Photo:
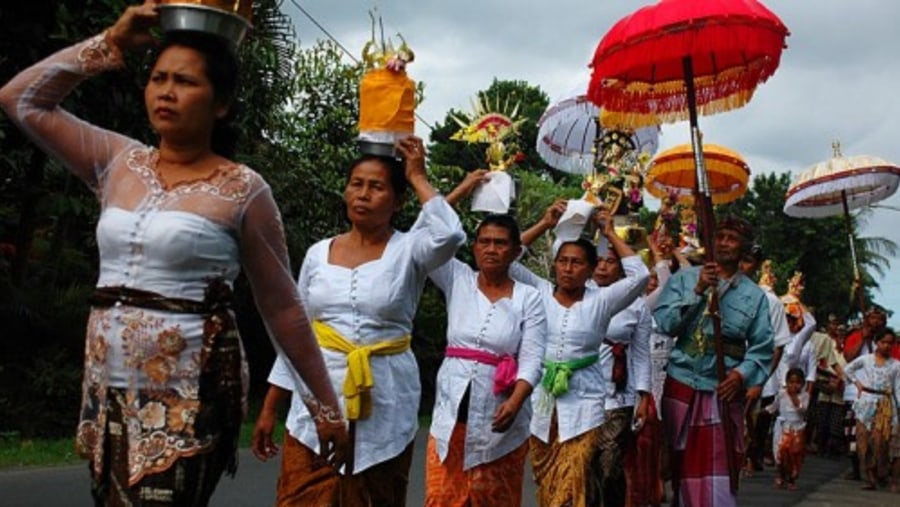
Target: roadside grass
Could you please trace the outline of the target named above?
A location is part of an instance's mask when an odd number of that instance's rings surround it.
[[[0,470],[10,468],[52,466],[73,464],[83,460],[75,454],[74,438],[52,439],[22,439],[16,432],[0,433]]]
[[[16,432],[0,432],[0,470],[27,467],[44,467],[69,465],[86,462],[75,453],[74,438],[50,439],[24,439]],[[242,424],[239,444],[242,449],[250,447],[255,422],[258,412],[259,406],[251,404],[247,420]],[[281,414],[276,425],[272,440],[280,446],[283,441],[285,414]],[[430,424],[430,414],[419,418],[420,428],[428,428]]]
[[[74,464],[87,461],[75,454],[74,437],[55,439],[23,439],[18,432],[0,432],[0,470],[15,468],[61,466]],[[260,405],[251,402],[247,417],[241,428],[239,444],[241,448],[250,447],[253,431]],[[284,424],[284,413],[278,419],[272,440],[280,445],[283,440]]]

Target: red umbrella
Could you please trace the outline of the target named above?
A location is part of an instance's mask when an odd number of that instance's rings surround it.
[[[788,31],[779,18],[756,0],[661,0],[656,4],[642,8],[617,22],[599,43],[592,62],[593,72],[587,96],[609,112],[620,114],[619,123],[635,127],[647,124],[690,119],[692,143],[697,173],[698,204],[711,204],[697,117],[698,111],[709,114],[739,107],[749,101],[757,85],[773,74],[778,65]]]
[[[619,21],[600,41],[592,63],[593,71],[588,97],[607,111],[621,114],[620,123],[631,127],[689,119],[696,174],[696,200],[707,261],[713,261],[713,227],[712,198],[703,158],[703,147],[697,119],[698,109],[706,115],[743,106],[751,98],[756,86],[772,75],[778,66],[788,30],[777,16],[755,0],[660,0],[657,4],[640,9]],[[716,291],[711,291],[709,309],[713,323],[718,378],[721,383],[725,376],[723,346]],[[737,464],[731,450],[734,428],[723,420],[732,492],[737,490]]]
[[[623,125],[639,126],[689,119],[690,99],[694,98],[701,114],[707,115],[740,107],[750,100],[757,85],[768,79],[776,70],[788,31],[778,17],[755,0],[662,0],[656,4],[643,8],[622,19],[608,31],[597,47],[592,64],[594,69],[588,93],[590,99],[608,111],[624,113]],[[684,58],[689,58],[696,92],[689,95]]]

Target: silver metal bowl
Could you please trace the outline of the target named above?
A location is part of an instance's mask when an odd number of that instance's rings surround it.
[[[400,158],[400,154],[396,150],[394,144],[360,139],[356,140],[360,152],[364,154]]]
[[[204,32],[219,36],[229,41],[236,47],[240,44],[251,25],[249,21],[237,14],[201,5],[177,4],[159,4],[160,23],[164,32],[180,30]]]

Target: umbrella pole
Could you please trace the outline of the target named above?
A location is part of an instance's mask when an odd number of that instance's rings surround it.
[[[855,243],[853,235],[852,218],[849,212],[849,208],[847,200],[846,191],[842,189],[841,193],[846,229],[851,255],[855,285],[854,289],[856,293],[860,309],[860,314],[863,318],[866,310],[865,297],[861,283],[861,279],[859,266],[855,247]]]
[[[691,140],[694,157],[696,174],[695,181],[695,204],[701,227],[701,235],[706,262],[714,262],[715,219],[708,177],[703,157],[702,136],[699,129],[692,59],[689,55],[682,58],[691,132]],[[728,403],[717,396],[720,419],[722,425],[727,465],[729,473],[729,483],[732,494],[736,494],[738,487],[738,466],[734,443],[734,428]],[[724,347],[719,309],[718,287],[713,287],[709,294],[707,311],[712,321],[713,329],[713,340],[715,348],[717,378],[720,385],[725,379]]]

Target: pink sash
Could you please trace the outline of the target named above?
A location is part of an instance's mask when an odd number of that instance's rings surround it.
[[[494,378],[493,391],[495,395],[506,392],[512,387],[516,380],[518,366],[515,357],[507,354],[499,356],[486,351],[457,347],[447,347],[445,355],[449,357],[471,360],[481,363],[496,366]]]

